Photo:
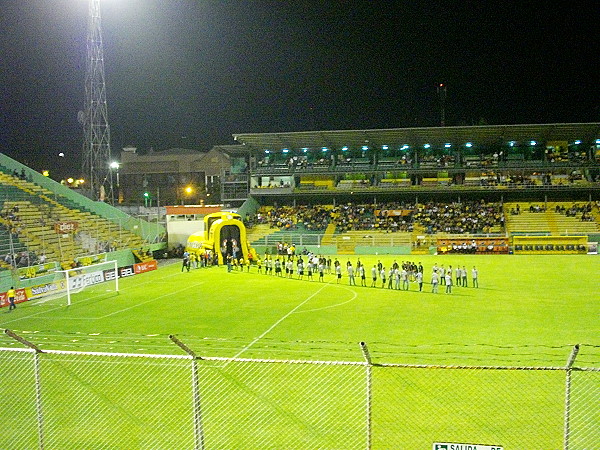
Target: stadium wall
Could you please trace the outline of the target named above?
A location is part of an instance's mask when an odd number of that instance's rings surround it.
[[[160,237],[166,233],[164,226],[154,223],[150,223],[141,219],[134,218],[128,215],[116,208],[106,203],[98,201],[94,201],[47,177],[9,157],[0,152],[0,164],[10,170],[11,172],[16,170],[19,174],[23,169],[30,180],[42,187],[52,191],[76,203],[85,209],[103,217],[116,223],[125,229],[137,235],[150,242],[158,241]]]
[[[354,253],[358,255],[376,254],[379,255],[407,255],[411,254],[411,246],[397,246],[393,247],[385,246],[380,247],[366,246],[354,246]]]
[[[236,212],[244,219],[248,215],[252,215],[256,213],[261,206],[257,200],[252,197],[249,197]]]
[[[304,246],[298,246],[295,252],[302,252],[305,248],[309,251],[319,255],[337,255],[337,246],[333,245],[306,245]],[[273,245],[251,245],[261,257],[267,252],[272,255],[277,255],[277,247]]]

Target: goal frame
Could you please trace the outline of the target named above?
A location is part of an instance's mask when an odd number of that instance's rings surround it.
[[[113,269],[115,276],[115,292],[119,292],[119,285],[118,266],[116,260],[112,260],[80,267],[72,269],[55,271],[55,273],[63,273],[65,277],[66,290],[67,294],[67,306],[71,306],[71,293],[72,291],[71,286],[70,279],[81,275],[77,274],[72,276],[69,274],[83,269],[87,270],[92,269],[96,267],[102,266],[106,268],[107,264],[111,266],[107,270]]]

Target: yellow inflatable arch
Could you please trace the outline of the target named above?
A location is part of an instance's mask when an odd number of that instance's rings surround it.
[[[208,250],[217,255],[219,264],[223,264],[228,254],[233,257],[247,259],[250,254],[252,259],[256,260],[257,256],[255,250],[250,247],[246,234],[246,229],[239,214],[227,212],[219,212],[206,215],[204,218],[204,231],[194,233],[189,236],[187,243],[186,250],[191,253],[201,254]]]

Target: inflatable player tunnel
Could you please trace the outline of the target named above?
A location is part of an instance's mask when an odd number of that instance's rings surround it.
[[[217,254],[219,264],[223,264],[229,254],[237,259],[242,258],[246,261],[250,255],[252,260],[256,260],[257,255],[254,249],[250,247],[246,234],[246,229],[243,223],[240,215],[228,212],[218,212],[209,214],[204,217],[204,231],[197,232],[189,236],[187,243],[186,250],[191,253],[201,254],[208,250],[213,254]]]

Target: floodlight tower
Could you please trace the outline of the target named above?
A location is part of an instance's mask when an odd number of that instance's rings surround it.
[[[110,155],[110,129],[108,121],[104,64],[104,54],[101,28],[100,5],[100,0],[89,0],[88,30],[87,39],[87,56],[85,82],[85,94],[84,109],[80,116],[84,132],[83,165],[83,172],[88,182],[91,198],[95,200],[102,200],[113,197],[112,177],[109,169]]]

